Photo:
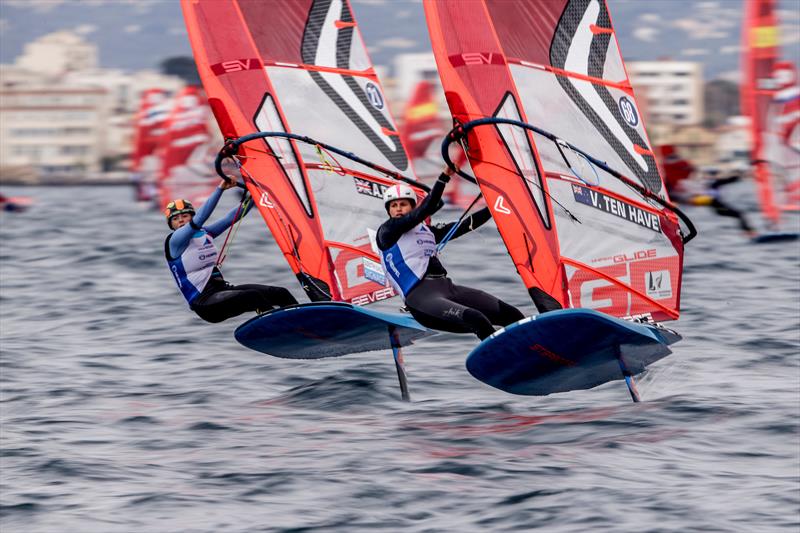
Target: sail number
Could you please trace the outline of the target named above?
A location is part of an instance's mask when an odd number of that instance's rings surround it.
[[[377,109],[381,110],[384,106],[384,102],[383,97],[379,89],[374,83],[368,82],[365,86],[365,91],[368,99],[371,105]]]
[[[623,96],[618,103],[619,109],[624,119],[630,126],[634,127],[638,125],[639,121],[638,115],[635,107],[631,100]]]

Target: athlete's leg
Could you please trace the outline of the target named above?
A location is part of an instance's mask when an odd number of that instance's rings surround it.
[[[482,340],[495,332],[489,319],[479,311],[449,299],[446,296],[448,289],[447,285],[443,283],[444,279],[424,280],[406,297],[406,304],[414,318],[421,324],[432,329],[460,333],[473,332]]]
[[[240,290],[255,291],[260,294],[265,304],[265,310],[274,307],[284,307],[289,305],[293,305],[298,303],[292,294],[285,288],[277,286],[271,286],[255,284],[242,284],[235,287]]]
[[[298,303],[286,288],[251,284],[236,286],[229,285],[223,289],[215,291],[207,295],[202,293],[197,303],[192,306],[193,310],[204,320],[214,323],[221,322],[246,312],[265,311],[275,308]]]
[[[505,326],[518,321],[524,318],[524,314],[516,308],[493,296],[483,291],[463,286],[452,284],[451,290],[450,299],[469,307],[478,310],[490,320],[492,324]]]
[[[718,215],[728,217],[736,218],[739,222],[741,229],[748,233],[753,232],[753,228],[749,224],[743,214],[729,205],[716,198],[714,198],[710,205]]]

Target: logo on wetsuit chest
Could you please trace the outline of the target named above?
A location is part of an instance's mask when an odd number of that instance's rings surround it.
[[[180,278],[180,277],[177,266],[172,264],[171,269],[172,271],[176,281],[179,288],[182,288],[182,284]]]
[[[393,273],[398,277],[400,276],[400,273],[393,261],[393,255],[394,254],[390,253],[385,255],[385,260],[386,264],[387,264]]]

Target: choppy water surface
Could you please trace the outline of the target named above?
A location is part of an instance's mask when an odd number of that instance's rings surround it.
[[[702,234],[687,248],[682,319],[673,325],[686,339],[639,380],[644,403],[632,404],[620,381],[594,389],[539,398],[511,396],[472,379],[464,368],[464,357],[475,344],[474,337],[440,334],[406,349],[412,403],[401,403],[391,354],[378,352],[317,361],[288,361],[249,351],[236,343],[231,332],[244,318],[209,326],[186,309],[165,266],[162,249],[167,228],[159,214],[136,207],[125,188],[67,188],[63,189],[6,189],[5,193],[33,195],[37,207],[22,214],[0,213],[1,444],[0,524],[3,532],[230,531],[556,531],[798,531],[800,520],[800,251],[797,244],[751,245],[738,234],[734,222],[697,207],[690,211]],[[444,261],[455,281],[487,289],[532,314],[534,310],[491,225],[449,246]],[[243,224],[226,265],[226,277],[234,283],[257,282],[286,285],[301,301],[305,299],[256,213]]]

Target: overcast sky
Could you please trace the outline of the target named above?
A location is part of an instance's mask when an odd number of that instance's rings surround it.
[[[26,43],[44,34],[59,30],[71,30],[99,46],[101,67],[131,69],[154,68],[166,57],[191,54],[178,0],[0,0],[0,63],[12,63]],[[702,61],[706,79],[721,77],[734,80],[739,69],[740,37],[743,0],[607,0],[625,60],[643,60],[667,57],[677,60]],[[430,50],[421,0],[350,0],[375,65],[392,66],[392,59],[396,54]],[[800,0],[779,0],[784,53],[796,63],[800,60]]]

